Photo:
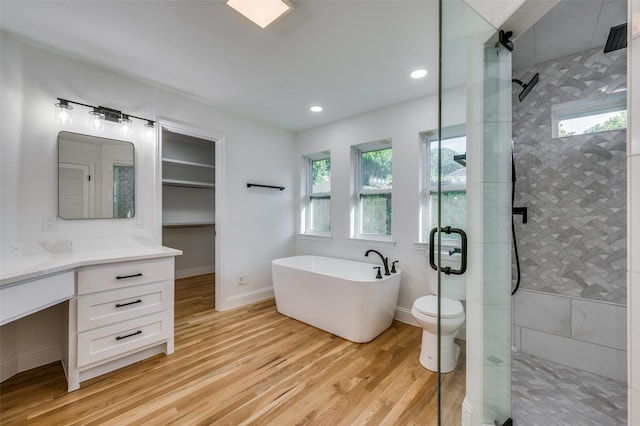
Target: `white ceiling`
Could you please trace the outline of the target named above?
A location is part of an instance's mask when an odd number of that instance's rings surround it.
[[[437,91],[437,2],[430,0],[361,1],[295,0],[293,11],[263,30],[217,0],[92,1],[64,0],[42,1],[0,0],[0,28],[50,49],[195,97],[209,104],[286,129],[297,131],[426,95]],[[410,78],[409,72],[425,66],[431,74],[419,82]],[[310,113],[309,106],[320,103],[324,108],[323,113]],[[119,100],[98,100],[116,105]]]
[[[437,92],[437,1],[430,0],[295,0],[293,11],[263,30],[217,0],[120,0],[0,0],[0,29],[47,48],[199,99],[206,103],[286,129],[297,131]],[[563,0],[529,30],[515,40],[514,70],[604,44],[610,26],[626,22],[626,0]],[[409,71],[424,66],[431,73],[423,80],[410,80]],[[81,102],[100,102],[117,105],[119,100],[76,99]],[[311,113],[308,107],[318,103],[326,109],[321,113]]]
[[[610,27],[627,22],[627,0],[562,0],[532,27],[514,41],[513,62],[513,69],[519,69],[593,48],[605,46]]]

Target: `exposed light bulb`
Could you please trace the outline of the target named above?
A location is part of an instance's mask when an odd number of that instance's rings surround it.
[[[91,116],[89,125],[90,125],[91,130],[98,131],[102,131],[104,128],[104,123],[105,115],[98,108],[94,107],[92,111],[88,112]]]
[[[144,135],[146,141],[150,142],[154,140],[155,136],[155,123],[152,121],[148,120],[146,124],[143,126],[145,126],[145,130]]]
[[[59,103],[54,104],[55,106],[55,116],[56,124],[61,125],[70,125],[72,122],[72,113],[73,107],[68,104],[68,101],[61,99]]]
[[[119,120],[119,135],[124,138],[127,138],[131,136],[132,130],[132,121],[127,114],[123,114],[121,118]]]

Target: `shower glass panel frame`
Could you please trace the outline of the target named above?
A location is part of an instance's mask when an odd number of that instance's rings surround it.
[[[448,236],[444,231],[451,220],[439,208],[436,235],[436,264],[441,266],[438,271],[438,352],[441,352],[441,297],[447,296],[447,287],[461,283],[454,280],[466,279],[466,357],[459,359],[456,371],[443,373],[438,362],[438,424],[501,425],[511,417],[511,199],[511,52],[498,42],[498,31],[462,0],[440,0],[439,35],[440,51],[438,121],[438,134],[442,136],[444,128],[456,125],[464,125],[467,141],[466,163],[467,171],[467,218],[465,231],[467,236],[467,271],[459,276],[447,274],[445,268],[448,253],[438,248]],[[461,396],[458,370],[465,369],[466,388]],[[438,140],[440,181],[442,176],[442,140]],[[447,194],[439,183],[438,196],[440,200]]]

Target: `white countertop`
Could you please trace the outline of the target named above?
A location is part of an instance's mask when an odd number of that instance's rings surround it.
[[[0,248],[0,286],[10,285],[19,282],[66,271],[77,267],[116,262],[138,260],[181,255],[182,251],[171,248],[156,245],[151,241],[142,237],[116,237],[111,238],[63,240],[3,244]]]

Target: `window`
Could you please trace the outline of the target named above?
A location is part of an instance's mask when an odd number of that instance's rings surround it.
[[[353,223],[353,236],[358,238],[381,237],[391,237],[392,201],[392,155],[391,140],[384,140],[354,147],[353,154],[355,162],[355,201]]]
[[[331,229],[330,204],[331,188],[331,162],[328,151],[323,153],[310,156],[306,158],[306,162],[308,170],[308,183],[305,213],[306,232],[315,233],[328,233]]]
[[[466,138],[463,126],[454,126],[450,128],[443,129],[443,138],[441,142],[442,168],[442,177],[440,182],[442,194],[441,199],[442,203],[441,210],[443,225],[466,229],[466,208],[467,204],[466,189],[466,169],[463,158],[466,153]],[[428,242],[430,230],[438,225],[438,164],[439,160],[438,153],[438,138],[435,132],[426,132],[423,137],[424,142],[423,171],[423,184],[421,238],[421,242]],[[452,235],[451,239],[460,238]]]
[[[622,91],[603,96],[553,105],[551,110],[552,118],[552,134],[554,138],[593,133],[602,131],[623,129],[627,128],[626,91]]]

